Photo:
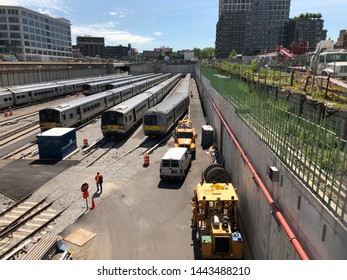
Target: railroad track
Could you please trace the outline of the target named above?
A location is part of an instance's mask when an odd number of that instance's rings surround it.
[[[33,239],[39,236],[45,235],[52,227],[55,221],[67,208],[57,212],[52,206],[55,201],[48,203],[46,197],[39,202],[35,202],[30,199],[32,195],[29,195],[1,213],[0,214],[0,259],[9,259],[14,258],[16,253],[24,249],[24,244],[27,245]]]
[[[82,158],[76,165],[87,167],[96,166],[109,166],[114,163],[126,157],[131,154],[135,154],[134,158],[145,153],[150,153],[161,143],[166,140],[167,142],[167,137],[160,141],[155,139],[151,139],[143,135],[137,139],[135,135],[139,135],[141,127],[139,128],[133,133],[129,134],[126,138],[112,139],[112,140],[103,138],[97,143],[96,143],[86,151],[87,155]],[[133,153],[143,147],[147,148],[144,150],[140,150],[139,153]],[[171,135],[167,136],[170,137]]]
[[[4,147],[7,145],[12,143],[16,140],[18,140],[18,138],[23,137],[35,131],[39,132],[39,128],[38,120],[37,122],[33,122],[24,127],[18,128],[14,131],[9,131],[8,133],[0,135],[0,148]]]
[[[38,117],[39,111],[34,111],[34,112],[27,114],[25,114],[10,118],[10,119],[4,121],[0,121],[0,127],[7,127],[15,124],[19,122],[28,118],[34,117],[38,119]]]
[[[36,153],[37,151],[36,147],[36,143],[28,143],[20,148],[7,154],[0,158],[3,159],[24,159],[29,157],[33,157]]]

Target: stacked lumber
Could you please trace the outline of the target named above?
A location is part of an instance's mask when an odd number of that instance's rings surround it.
[[[41,239],[36,243],[29,248],[25,254],[21,255],[20,260],[47,260],[51,259],[53,255],[57,252],[58,247],[57,246],[57,242],[62,240],[63,238],[60,236],[54,236],[50,237],[46,237]]]

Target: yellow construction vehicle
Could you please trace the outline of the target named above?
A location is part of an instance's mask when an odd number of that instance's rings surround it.
[[[205,175],[215,182],[208,182],[204,179],[198,184],[194,190],[194,195],[192,198],[192,220],[193,238],[197,240],[196,244],[199,244],[201,256],[204,259],[210,258],[217,259],[243,259],[243,239],[238,227],[238,214],[237,210],[238,198],[235,187],[230,182],[230,176],[225,175],[225,169],[221,168],[221,164],[214,164],[206,168]],[[222,181],[216,181],[216,177],[220,177]]]
[[[188,148],[189,152],[191,153],[192,159],[195,159],[196,155],[196,142],[197,134],[195,133],[195,129],[193,128],[192,123],[190,120],[185,119],[179,121],[177,126],[174,132],[173,131],[174,143],[174,147],[184,147]]]

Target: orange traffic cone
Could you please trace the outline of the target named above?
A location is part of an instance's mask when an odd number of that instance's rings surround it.
[[[95,203],[94,198],[92,198],[92,204],[91,209],[95,209],[96,208],[96,204]]]

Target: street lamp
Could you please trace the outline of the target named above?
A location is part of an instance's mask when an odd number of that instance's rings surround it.
[[[42,83],[41,69],[43,66],[41,65],[37,65],[37,67],[39,71],[39,82]]]

